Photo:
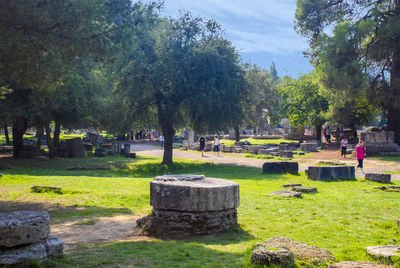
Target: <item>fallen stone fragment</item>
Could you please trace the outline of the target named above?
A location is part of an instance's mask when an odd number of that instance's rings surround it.
[[[391,174],[384,174],[372,173],[368,173],[365,175],[365,179],[368,180],[377,182],[382,183],[386,183],[386,184],[391,182]]]
[[[63,241],[59,239],[55,236],[53,235],[49,235],[46,241],[46,253],[48,258],[52,258],[61,257],[63,253],[64,245]]]
[[[393,267],[394,268],[394,266],[379,264],[371,262],[350,261],[349,261],[343,261],[345,262],[341,262],[329,265],[329,267],[327,268],[391,268]]]
[[[390,245],[387,245],[383,246],[372,246],[365,248],[366,252],[375,258],[382,260],[383,259],[388,262],[390,263],[392,261],[391,257],[400,257],[400,246]]]
[[[289,187],[302,186],[302,184],[298,183],[294,183],[292,184],[286,184],[282,185],[283,187],[288,188]]]
[[[400,186],[388,186],[388,188],[395,189],[400,189]]]
[[[289,197],[295,197],[299,198],[301,197],[301,193],[299,192],[287,190],[284,190],[280,191],[276,191],[269,194],[270,195],[276,196]]]
[[[50,232],[50,227],[49,225],[50,217],[47,211],[17,211],[16,212],[4,213],[0,213],[0,247],[13,247],[18,245],[29,244],[35,243],[41,240],[46,238]]]
[[[263,244],[258,244],[252,253],[251,260],[252,264],[269,266],[274,265],[279,265],[277,266],[288,268],[295,267],[294,256],[292,252],[285,248],[271,248],[266,245],[262,243]]]
[[[20,264],[32,260],[43,261],[48,258],[53,257],[60,257],[63,253],[63,242],[54,236],[48,236],[47,240],[42,240],[36,243],[25,245],[21,245],[16,247],[10,248],[0,248],[0,265],[11,265]]]
[[[289,249],[294,255],[296,259],[308,261],[315,261],[326,262],[335,260],[334,256],[326,249],[321,249],[317,247],[305,244],[285,237],[274,237],[263,243],[270,247],[277,248],[283,247]]]
[[[264,163],[263,168],[263,173],[298,173],[299,167],[299,166],[297,162],[285,162],[281,161],[283,162],[268,162]]]
[[[297,187],[293,187],[292,190],[295,191],[305,193],[315,193],[317,192],[317,188],[315,187],[309,187],[295,186]]]
[[[355,167],[351,166],[309,166],[308,169],[308,179],[311,180],[329,181],[336,180],[344,180],[355,179]]]

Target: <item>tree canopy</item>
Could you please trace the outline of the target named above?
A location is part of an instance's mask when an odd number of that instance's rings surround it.
[[[152,31],[135,46],[131,48],[125,62],[120,68],[118,84],[116,92],[120,98],[128,100],[128,105],[137,116],[146,115],[143,119],[147,120],[151,114],[156,114],[157,122],[160,127],[165,138],[164,155],[163,163],[172,163],[172,141],[176,130],[185,126],[189,126],[197,132],[212,131],[214,132],[232,126],[242,115],[241,99],[246,96],[246,89],[243,70],[239,64],[238,54],[229,41],[222,37],[219,25],[213,21],[191,16],[188,12],[178,19],[160,19],[156,28]]]
[[[302,35],[308,38],[310,45],[310,49],[307,53],[315,67],[323,86],[333,91],[337,91],[341,98],[348,100],[347,104],[356,107],[364,107],[367,99],[369,104],[382,109],[386,112],[388,123],[388,128],[395,131],[395,141],[400,142],[400,119],[398,115],[400,110],[400,5],[398,0],[388,0],[376,1],[368,0],[362,1],[340,0],[298,0],[296,14],[296,29]],[[368,111],[359,118],[361,123]],[[360,110],[353,111],[353,115],[360,114]]]

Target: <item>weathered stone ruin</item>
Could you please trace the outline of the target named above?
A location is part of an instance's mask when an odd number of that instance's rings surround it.
[[[63,242],[56,237],[48,234],[50,233],[50,215],[45,211],[15,211],[17,212],[5,213],[0,213],[0,266],[5,265],[16,265],[25,263],[32,260],[43,261],[48,258],[59,257],[63,254]]]
[[[150,184],[150,203],[153,207],[152,214],[137,221],[137,224],[150,234],[157,236],[182,235],[183,236],[216,233],[225,231],[237,225],[237,208],[239,205],[239,184],[230,181],[214,178],[208,178],[202,175],[165,175],[156,177]]]

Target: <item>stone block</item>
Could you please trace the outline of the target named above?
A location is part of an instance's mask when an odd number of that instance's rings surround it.
[[[269,195],[275,196],[290,197],[294,197],[301,198],[301,192],[287,190],[283,190],[281,191],[277,191],[269,193]]]
[[[367,173],[365,176],[365,178],[366,180],[378,182],[383,183],[389,184],[391,181],[391,174],[385,174],[371,173]]]
[[[73,138],[75,139],[70,139],[66,140],[66,144],[68,155],[69,157],[76,158],[84,157],[84,147],[81,138]]]
[[[383,246],[372,246],[365,248],[366,252],[373,257],[380,260],[391,263],[392,261],[392,257],[400,257],[400,246],[390,245],[387,245]]]
[[[235,209],[222,210],[218,211],[198,212],[177,211],[152,209],[152,214],[137,221],[137,225],[145,229],[149,234],[157,236],[164,236],[179,235],[184,236],[217,233],[225,231],[237,226],[237,210]]]
[[[239,205],[239,184],[230,181],[214,178],[207,178],[201,175],[177,175],[165,175],[156,177],[155,180],[150,182],[150,203],[155,209],[164,210],[181,211],[200,212],[224,210],[237,208]]]
[[[296,241],[289,238],[283,237],[275,237],[268,240],[263,243],[270,247],[281,248],[281,247],[286,248],[291,251],[294,255],[296,259],[304,261],[323,262],[327,262],[335,260],[334,256],[327,250],[323,249]]]
[[[271,248],[263,244],[259,244],[253,251],[251,257],[251,263],[257,265],[261,265],[269,267],[275,265],[279,267],[283,267],[288,268],[295,267],[294,257],[293,253],[289,250],[285,248]]]
[[[293,158],[293,152],[291,151],[280,151],[279,154],[280,157],[291,158]]]
[[[16,212],[4,213],[0,213],[0,247],[14,247],[19,245],[36,243],[41,240],[46,238],[50,232],[50,228],[49,223],[50,217],[47,211],[17,211]]]
[[[127,157],[130,158],[136,158],[136,153],[132,152],[131,152],[127,154]]]
[[[308,179],[313,180],[329,181],[334,180],[339,180],[354,179],[355,177],[355,167],[351,166],[309,166],[308,169]]]
[[[318,152],[318,144],[316,143],[301,143],[300,146],[300,150],[306,152]]]
[[[307,187],[299,186],[295,186],[291,189],[294,191],[305,193],[316,193],[318,191],[316,187]]]
[[[23,245],[11,248],[0,248],[0,265],[15,265],[22,264],[28,261],[32,260],[36,260],[40,262],[48,258],[62,257],[63,251],[63,242],[55,236],[48,236],[47,239],[42,240],[36,243]]]
[[[227,146],[223,145],[221,149],[222,152],[233,152],[234,148],[234,146]]]
[[[235,147],[234,150],[235,153],[242,153],[243,151],[243,149],[241,147],[237,148],[239,147]]]
[[[207,234],[225,231],[237,225],[237,211],[236,209],[239,205],[239,184],[230,181],[214,178],[207,178],[202,175],[178,175],[166,175],[156,177],[150,184],[150,203],[153,207],[152,214],[137,221],[138,225],[142,226],[148,233],[160,236],[173,235],[179,234],[183,236],[190,235]]]
[[[265,162],[263,166],[263,173],[298,173],[299,166],[297,162]]]

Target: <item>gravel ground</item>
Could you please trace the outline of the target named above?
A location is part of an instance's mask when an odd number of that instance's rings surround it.
[[[174,158],[182,158],[198,160],[221,164],[256,167],[261,168],[264,163],[271,160],[269,160],[240,157],[240,154],[222,153],[218,156],[214,156],[213,152],[206,152],[204,157],[198,152],[180,150],[175,148],[173,154]],[[341,158],[337,150],[321,150],[320,152],[314,153],[308,158],[298,159],[300,171],[305,171],[310,165],[314,165],[322,160],[334,160],[343,162],[347,164],[356,166],[357,162],[355,158]],[[364,169],[366,173],[383,173],[389,171],[400,170],[400,163],[368,159],[368,157],[364,162]],[[146,144],[135,144],[135,152],[140,155],[146,156],[163,157],[163,150],[157,146]],[[400,175],[396,174],[392,174],[392,180],[400,181]],[[364,177],[360,170],[356,170],[356,177]]]

